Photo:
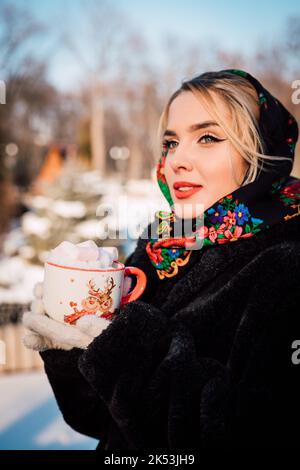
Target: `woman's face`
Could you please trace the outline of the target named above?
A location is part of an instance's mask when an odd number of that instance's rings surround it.
[[[167,128],[163,139],[167,143],[168,153],[165,163],[165,175],[174,204],[174,211],[177,216],[183,218],[191,218],[200,215],[222,197],[232,192],[240,186],[243,180],[248,164],[236,151],[222,130],[206,110],[192,92],[186,91],[176,97],[171,104],[169,110]],[[224,118],[230,123],[226,108],[220,99],[215,95],[215,100]],[[238,183],[235,179],[230,161],[230,154],[236,176]],[[189,188],[190,183],[195,186]]]

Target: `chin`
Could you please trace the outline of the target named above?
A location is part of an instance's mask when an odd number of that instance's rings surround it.
[[[175,202],[174,207],[174,211],[176,216],[183,219],[189,219],[200,216],[202,215],[205,209],[204,204],[199,202],[186,202],[184,203],[180,202]]]

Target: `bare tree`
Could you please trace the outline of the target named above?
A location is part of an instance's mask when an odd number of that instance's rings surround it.
[[[104,176],[106,172],[106,157],[107,153],[104,130],[104,120],[105,104],[111,90],[109,83],[117,74],[124,74],[124,65],[125,57],[130,55],[130,50],[131,33],[128,24],[128,20],[121,11],[104,1],[100,3],[94,0],[90,1],[82,1],[81,5],[82,9],[81,22],[82,32],[79,32],[80,41],[74,40],[74,35],[70,33],[65,35],[65,43],[80,65],[86,72],[86,83],[90,93],[90,131],[92,158],[93,167],[98,169]]]

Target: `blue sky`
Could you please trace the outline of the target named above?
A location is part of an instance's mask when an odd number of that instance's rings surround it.
[[[137,30],[142,32],[152,48],[154,54],[158,54],[160,40],[167,32],[174,34],[191,43],[198,43],[208,47],[212,40],[220,44],[229,51],[237,51],[241,50],[245,53],[249,53],[263,43],[276,41],[284,31],[287,18],[300,15],[300,4],[295,0],[286,0],[282,2],[276,2],[269,0],[252,0],[248,2],[243,2],[235,0],[216,0],[209,2],[193,0],[107,0],[124,11]],[[42,21],[49,24],[55,25],[54,34],[59,34],[60,27],[71,19],[75,29],[72,34],[76,35],[76,24],[81,21],[80,14],[80,0],[15,0],[15,4],[20,4]],[[51,53],[50,77],[57,86],[63,89],[73,85],[80,76],[80,69],[69,54],[61,50],[57,44],[50,41],[47,45],[37,44],[37,47],[46,47]]]

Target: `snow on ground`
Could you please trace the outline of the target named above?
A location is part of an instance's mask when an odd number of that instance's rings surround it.
[[[1,393],[0,408],[0,450],[42,450],[95,449],[98,441],[78,433],[69,427],[64,421],[55,401],[53,393],[44,371],[36,371],[16,374],[6,374],[0,375],[0,389]]]

